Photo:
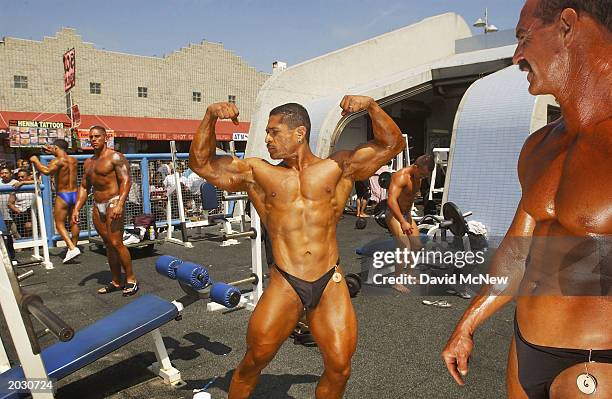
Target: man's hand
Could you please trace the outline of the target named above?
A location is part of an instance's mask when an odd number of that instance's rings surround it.
[[[123,205],[118,202],[114,202],[116,203],[110,203],[109,205],[108,216],[112,219],[110,220],[115,220],[120,219],[123,215],[124,208]]]
[[[79,223],[79,211],[78,213],[75,209],[72,214],[71,219],[72,224],[78,225]]]
[[[340,106],[342,109],[342,116],[345,116],[351,113],[362,111],[368,108],[374,101],[371,97],[354,95],[345,95],[341,102]]]
[[[29,157],[30,164],[31,163],[33,163],[39,161],[39,158],[35,155],[33,155]]]
[[[234,103],[223,102],[221,103],[216,103],[209,105],[206,112],[209,116],[214,117],[220,119],[231,119],[234,124],[237,125],[239,124],[238,118],[239,114],[239,110]]]
[[[453,378],[459,385],[463,386],[465,383],[462,377],[466,376],[468,372],[469,357],[470,358],[473,347],[473,343],[472,334],[469,333],[461,329],[457,328],[453,333],[441,354],[442,357],[449,372]]]
[[[413,231],[413,227],[412,224],[404,220],[404,221],[401,222],[401,228],[405,235],[412,235]]]

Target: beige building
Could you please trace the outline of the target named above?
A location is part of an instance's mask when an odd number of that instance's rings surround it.
[[[67,105],[64,89],[63,53],[74,47],[76,55],[76,85],[71,91],[73,103],[78,104],[81,115],[89,124],[92,120],[117,132],[117,137],[128,141],[176,139],[188,143],[208,104],[223,101],[235,101],[241,112],[241,121],[250,121],[258,91],[269,76],[249,65],[240,57],[217,43],[205,42],[190,45],[162,57],[141,56],[108,51],[96,48],[94,44],[86,42],[72,28],[64,28],[53,37],[46,37],[41,41],[6,37],[0,44],[0,130],[8,129],[9,119],[65,120]],[[34,114],[17,114],[21,112]]]
[[[201,119],[206,104],[228,100],[232,95],[239,107],[244,120],[250,119],[258,91],[269,75],[258,71],[241,58],[218,43],[205,42],[190,45],[163,57],[151,57],[119,53],[97,49],[92,43],[84,42],[74,29],[64,28],[53,37],[45,37],[41,42],[7,37],[0,44],[0,110],[11,111],[63,113],[65,109],[62,54],[69,49],[75,48],[77,73],[75,87],[72,91],[73,101],[79,105],[81,113],[88,114],[187,119]]]

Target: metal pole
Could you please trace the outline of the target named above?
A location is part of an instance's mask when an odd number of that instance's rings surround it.
[[[25,376],[29,380],[40,379],[48,381],[48,375],[39,352],[39,348],[33,348],[32,344],[28,338],[33,336],[33,329],[30,322],[27,327],[22,314],[22,310],[18,303],[21,292],[17,279],[14,275],[10,261],[3,240],[0,240],[0,255],[3,264],[0,268],[0,296],[2,300],[0,303],[5,320],[11,336]],[[43,393],[32,393],[33,399],[52,399],[54,395],[50,392]]]
[[[250,211],[251,217],[251,228],[255,230],[257,234],[254,239],[251,239],[251,250],[252,272],[260,278],[251,295],[251,300],[247,307],[254,309],[263,293],[263,278],[262,255],[262,251],[261,247],[262,243],[261,226],[260,218],[252,202],[251,203]]]
[[[188,242],[188,238],[185,224],[186,220],[185,218],[184,207],[180,182],[179,174],[177,168],[176,143],[173,139],[170,144],[172,159],[173,171],[174,169],[175,186],[177,198],[177,203],[179,214],[179,219],[181,228],[182,240],[184,242]]]
[[[40,233],[42,242],[43,252],[43,263],[46,269],[49,270],[54,268],[52,263],[50,260],[48,245],[44,211],[43,202],[41,196],[41,192],[37,177],[36,169],[32,166],[33,172],[34,183],[35,189],[35,199],[37,211],[37,215],[40,219],[37,223],[38,226],[34,227],[34,217],[33,220],[33,232],[40,225]],[[50,191],[51,187],[47,185],[47,190]]]

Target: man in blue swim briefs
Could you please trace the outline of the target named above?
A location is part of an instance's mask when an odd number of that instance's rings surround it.
[[[55,225],[60,235],[68,247],[68,250],[63,261],[64,264],[82,253],[76,245],[79,237],[80,229],[78,224],[71,224],[71,238],[65,226],[67,217],[71,214],[72,209],[76,201],[77,189],[77,160],[67,154],[68,145],[66,141],[62,139],[57,139],[52,144],[44,147],[45,152],[51,154],[56,158],[49,162],[46,166],[41,163],[37,156],[31,156],[30,161],[35,168],[41,173],[54,176],[57,195],[54,206],[53,212]]]

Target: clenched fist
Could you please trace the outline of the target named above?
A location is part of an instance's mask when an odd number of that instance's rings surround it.
[[[362,111],[368,108],[375,101],[370,97],[366,96],[352,95],[345,95],[341,102],[340,106],[342,109],[342,116],[345,116],[351,113]]]
[[[239,110],[234,103],[224,102],[216,103],[209,105],[206,112],[210,117],[214,117],[220,119],[231,119],[234,124],[237,125],[239,124],[238,118],[239,114]]]

